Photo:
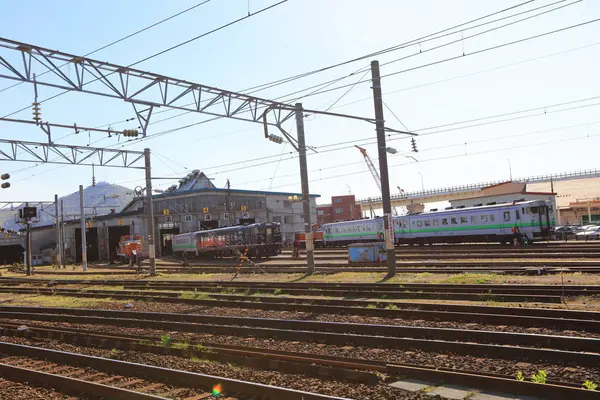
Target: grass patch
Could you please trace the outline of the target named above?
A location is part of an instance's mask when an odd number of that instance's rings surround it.
[[[176,342],[171,345],[172,348],[186,350],[191,346],[186,342]],[[162,337],[161,340],[162,342]]]
[[[113,303],[117,303],[124,304],[130,302],[126,300],[118,300],[110,298],[85,298],[56,295],[44,295],[24,296],[12,295],[9,301],[11,305],[30,306],[57,307],[68,308],[86,308],[100,304]]]
[[[487,284],[492,282],[498,276],[494,274],[463,273],[446,278],[446,282],[450,283],[459,284]]]
[[[205,292],[182,292],[178,297],[181,299],[186,299],[205,300],[209,300],[211,299],[209,294]]]

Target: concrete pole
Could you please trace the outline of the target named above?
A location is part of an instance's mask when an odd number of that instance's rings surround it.
[[[56,235],[56,256],[57,266],[60,270],[61,264],[62,255],[61,236],[61,228],[59,214],[58,200],[58,196],[56,193],[54,197],[55,199],[55,213]]]
[[[79,185],[80,203],[81,225],[81,235],[82,257],[82,263],[83,271],[86,272],[87,270],[87,254],[86,231],[85,217],[84,206],[84,198],[83,185]]]
[[[295,112],[297,128],[298,144],[301,182],[304,224],[306,249],[307,269],[307,274],[313,274],[315,271],[314,250],[312,234],[312,228],[310,204],[309,186],[306,153],[305,135],[304,128],[304,115],[303,108],[301,103],[295,103]]]
[[[65,266],[66,254],[66,237],[64,219],[64,205],[63,200],[60,200],[60,210],[61,218],[60,216],[61,230],[61,255],[62,267],[67,267]]]
[[[591,214],[591,210],[590,201],[589,199],[587,203],[588,219],[588,224],[592,224]]]
[[[150,148],[144,149],[145,165],[146,193],[146,199],[147,229],[147,235],[149,259],[150,276],[155,276],[156,272],[154,232],[154,214],[153,210],[152,187],[151,177]]]
[[[384,234],[386,247],[388,271],[388,279],[396,275],[396,262],[394,246],[394,236],[392,215],[389,182],[386,144],[382,95],[379,65],[378,61],[371,61],[372,80],[376,125],[378,151],[382,193],[382,198],[384,217]]]

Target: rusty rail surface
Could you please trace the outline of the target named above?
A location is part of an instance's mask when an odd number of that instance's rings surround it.
[[[591,366],[600,364],[600,339],[473,330],[385,325],[359,324],[272,319],[160,313],[141,313],[129,311],[116,311],[77,309],[24,308],[20,312],[12,311],[0,311],[0,318],[117,326],[186,332],[217,334],[296,341],[306,341],[327,343],[337,345],[357,345],[371,347],[381,346],[391,348],[421,349],[427,351],[446,351],[460,354],[507,359],[522,359],[545,360],[558,363],[575,362],[579,365]]]
[[[306,392],[209,375],[128,362],[98,357],[22,345],[0,342],[0,353],[18,357],[29,357],[66,365],[92,368],[112,374],[121,374],[125,376],[135,376],[147,378],[160,382],[166,382],[170,385],[175,385],[203,390],[209,394],[213,386],[220,383],[226,394],[234,394],[243,397],[256,397],[277,400],[283,399],[298,400],[341,400],[341,398]],[[64,380],[62,376],[21,368],[17,370],[13,368],[6,368],[6,372],[13,378],[29,382],[33,380],[37,382],[51,384],[58,390],[71,392],[76,391],[83,392],[89,397],[98,398],[103,397],[125,399],[147,399],[154,398],[162,399],[165,397],[143,397],[147,394],[129,391],[119,394],[114,387],[93,385],[88,382],[80,380]],[[116,392],[99,394],[94,390],[111,390]],[[74,388],[68,387],[73,384]]]

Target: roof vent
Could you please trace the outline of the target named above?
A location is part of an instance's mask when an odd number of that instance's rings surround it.
[[[458,209],[462,209],[465,208],[465,205],[463,205],[455,207]]]
[[[489,202],[491,203],[486,203],[486,205],[495,205],[498,203],[494,202]]]
[[[475,204],[474,207],[480,207],[484,204],[480,203],[479,204]]]
[[[445,210],[451,210],[454,208],[452,207],[446,207]]]
[[[428,210],[431,212],[439,211],[438,210],[437,208],[436,208]]]

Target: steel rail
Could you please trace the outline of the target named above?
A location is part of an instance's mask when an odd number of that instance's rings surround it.
[[[542,359],[552,362],[564,363],[566,360],[588,366],[600,364],[600,339],[559,336],[453,329],[321,322],[234,317],[156,313],[144,313],[78,309],[79,313],[86,311],[87,315],[76,315],[73,309],[68,309],[62,314],[53,314],[51,309],[43,313],[0,311],[0,318],[10,318],[24,320],[50,321],[86,324],[131,327],[172,331],[218,334],[319,342],[334,344],[352,344],[370,347],[381,346],[396,348],[417,348],[427,351],[439,351],[443,349],[453,353],[514,359]]]
[[[59,335],[61,341],[70,340],[76,343],[83,342],[107,348],[126,348],[131,350],[188,357],[193,354],[215,361],[232,362],[255,367],[283,370],[287,372],[299,372],[311,375],[371,384],[378,380],[377,375],[370,371],[375,371],[392,376],[402,375],[412,378],[424,379],[435,382],[443,381],[447,384],[460,384],[470,388],[485,389],[496,391],[504,391],[509,390],[511,394],[540,395],[539,389],[528,382],[517,381],[511,376],[453,369],[441,367],[436,368],[404,363],[392,364],[381,361],[348,358],[255,348],[221,344],[201,343],[203,351],[152,345],[154,338],[141,336],[123,335],[118,336],[83,332],[77,330],[55,329],[28,326],[28,331],[11,330],[14,336],[54,338]],[[571,395],[584,399],[600,398],[598,393],[590,394],[589,391],[579,396],[583,391],[579,386],[559,381],[548,380],[543,387],[551,387],[543,392],[547,399],[564,399]],[[10,326],[17,328],[18,324],[0,324],[0,326]]]
[[[338,400],[342,398],[306,392],[215,376],[153,366],[98,357],[23,345],[0,342],[0,353],[16,356],[22,356],[42,359],[58,363],[80,366],[84,366],[119,374],[142,376],[159,381],[166,381],[172,384],[210,390],[215,385],[219,383],[223,386],[226,393],[239,393],[248,396],[278,400],[282,399],[299,400]]]
[[[579,288],[555,286],[549,287],[528,287],[522,288],[514,286],[494,285],[483,284],[479,285],[407,284],[386,284],[375,286],[368,285],[362,286],[356,285],[334,284],[281,284],[277,282],[253,285],[245,283],[239,284],[232,282],[225,284],[174,282],[167,284],[160,284],[140,282],[123,284],[124,289],[153,290],[180,290],[210,292],[220,291],[224,288],[246,293],[246,294],[277,290],[281,294],[299,295],[312,294],[333,296],[337,293],[342,297],[371,295],[376,298],[378,295],[393,296],[393,294],[418,292],[429,293],[504,295],[521,296],[533,299],[538,298],[544,301],[546,295],[551,298],[563,295],[568,296],[594,296],[600,294],[600,287],[587,286]]]
[[[462,293],[417,291],[359,291],[292,289],[279,289],[281,294],[287,295],[304,296],[325,296],[353,298],[392,299],[434,299],[468,301],[486,301],[490,300],[506,302],[524,302],[553,303],[557,304],[561,303],[561,299],[560,295],[539,295],[491,293],[479,292],[481,293]],[[45,294],[61,294],[73,296],[77,296],[82,292],[78,290],[50,288],[4,288],[0,287],[0,293],[20,293],[25,294],[32,293]],[[122,291],[109,293],[127,297],[128,293],[135,295],[144,295],[147,290],[137,291],[133,291],[122,290]],[[199,292],[221,292],[219,288],[198,286],[197,288]],[[163,287],[157,286],[155,290],[160,290],[164,289],[193,291],[193,288],[179,287]],[[261,289],[248,290],[253,293],[262,293]]]

